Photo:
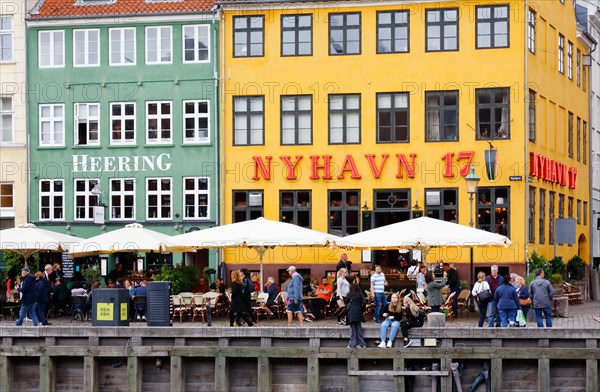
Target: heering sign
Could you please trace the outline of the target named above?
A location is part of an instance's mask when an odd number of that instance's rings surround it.
[[[162,171],[168,171],[172,165],[170,161],[170,154],[163,153],[157,156],[156,155],[146,156],[111,156],[101,157],[86,155],[72,155],[73,168],[73,172],[136,172],[153,171],[157,170]]]

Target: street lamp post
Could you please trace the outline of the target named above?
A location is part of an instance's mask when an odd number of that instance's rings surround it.
[[[465,178],[467,190],[469,194],[470,210],[470,218],[469,225],[471,228],[474,227],[473,214],[473,200],[474,196],[477,192],[478,183],[481,179],[475,174],[475,170],[473,166],[471,166],[469,174]],[[473,248],[471,245],[470,250],[470,283],[473,284],[474,282],[474,269],[473,252]]]

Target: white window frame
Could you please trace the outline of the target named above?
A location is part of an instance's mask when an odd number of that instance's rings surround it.
[[[146,220],[151,221],[169,221],[173,219],[173,181],[171,177],[154,177],[150,178],[146,178]],[[161,216],[163,206],[161,202],[162,196],[169,196],[169,211],[168,216],[165,217]],[[150,202],[149,198],[152,196],[157,196],[157,202],[156,207],[157,211],[157,216],[150,216]],[[149,181],[157,181],[158,190],[149,190]],[[169,190],[163,190],[162,187],[163,181],[168,181],[169,185]]]
[[[136,186],[137,184],[135,178],[111,178],[109,181],[109,193],[110,201],[109,205],[110,217],[110,221],[136,221]],[[133,211],[133,216],[129,218],[116,218],[114,212],[113,197],[118,196],[120,201],[119,206],[121,209],[121,216],[125,215],[124,214],[125,206],[124,201],[126,196],[133,196],[133,203],[132,207]],[[133,181],[133,191],[124,191],[126,181]],[[121,182],[121,191],[113,191],[112,186],[115,181]]]
[[[182,56],[183,62],[188,64],[193,63],[209,63],[211,58],[210,45],[210,29],[208,25],[199,25],[186,25],[182,26]],[[186,36],[186,29],[193,29],[194,49],[193,47],[194,59],[192,60],[186,60],[186,48],[185,44]],[[207,59],[203,60],[198,58],[198,52],[199,50],[198,43],[200,39],[200,30],[206,30],[206,35],[207,39],[206,44],[207,55]]]
[[[111,102],[109,106],[110,106],[110,122],[109,126],[110,138],[110,145],[135,145],[137,136],[136,131],[137,125],[136,118],[137,108],[136,102]],[[133,139],[126,139],[125,136],[126,132],[125,125],[127,120],[133,120]],[[113,136],[113,124],[115,121],[119,121],[121,125],[121,138],[116,140]],[[125,114],[125,109],[126,105],[133,105],[134,115],[129,115]],[[121,106],[121,115],[113,115],[113,107],[117,105]]]
[[[11,144],[15,142],[15,138],[14,129],[15,131],[14,122],[14,100],[12,96],[8,96],[0,96],[0,145],[5,144]],[[3,101],[7,99],[10,103],[10,108],[5,108]],[[4,129],[5,118],[8,118],[8,122],[9,126],[8,130]],[[9,140],[4,140],[4,136],[6,131],[10,134],[9,136]]]
[[[172,143],[173,133],[173,105],[172,101],[146,101],[146,144],[168,144]],[[168,118],[170,121],[169,139],[161,138],[162,128],[161,129],[162,119]],[[149,125],[149,121],[154,119],[156,120],[157,128],[156,130],[157,134],[157,138],[150,138],[149,134],[150,130]],[[170,107],[170,113],[167,115],[163,115],[161,111],[162,104],[166,104],[164,103],[168,103]],[[149,115],[149,105],[156,104],[157,106],[157,114]]]
[[[198,220],[210,220],[210,177],[203,177],[183,177],[183,185],[182,183],[183,191],[183,221]],[[201,207],[197,201],[200,195],[206,195],[206,217],[201,217],[199,211]],[[194,216],[188,216],[187,211],[186,196],[191,195],[194,197],[194,203],[193,207],[194,211]],[[198,180],[202,180],[206,181],[207,186],[207,190],[198,189]],[[187,180],[194,180],[194,189],[186,189],[186,184]]]
[[[73,203],[74,207],[73,214],[73,221],[93,221],[94,217],[93,211],[90,213],[90,208],[97,205],[98,199],[98,195],[92,194],[91,190],[98,184],[100,183],[100,179],[74,179],[74,196]],[[85,201],[83,206],[77,206],[77,200],[78,196],[83,196]],[[79,191],[77,186],[79,182],[85,182],[85,191]],[[78,208],[84,208],[84,216],[79,218],[78,214]],[[90,216],[86,215],[90,214]]]
[[[101,46],[99,29],[75,29],[73,32],[73,67],[95,67],[100,65],[100,50]],[[78,53],[78,39],[83,38],[83,53],[82,53]],[[97,57],[96,62],[91,62],[91,56],[95,49]],[[91,38],[94,33],[96,36],[95,48],[93,47]],[[77,57],[82,54],[83,54],[83,63],[77,63]]]
[[[568,40],[567,47],[567,76],[569,80],[573,80],[573,43],[569,41]]]
[[[64,68],[65,64],[65,38],[63,30],[50,30],[46,31],[38,31],[38,64],[39,68]],[[43,37],[48,37],[49,42],[48,47],[49,52],[48,57],[49,60],[47,64],[43,64],[42,61],[43,56],[42,51],[42,43]],[[61,42],[57,43],[60,45],[60,50],[62,51],[60,59],[60,63],[56,62],[56,56],[57,42],[56,42],[59,37]]]
[[[561,34],[559,33],[557,46],[558,44],[558,57],[557,55],[558,61],[558,71],[562,74],[564,74],[564,67],[565,63],[564,54],[564,45],[565,37]]]
[[[14,37],[13,33],[14,27],[14,21],[12,15],[2,15],[0,18],[0,63],[9,63],[14,62]],[[4,51],[7,47],[3,45],[5,38],[7,41],[9,52],[8,57],[4,59],[3,55]],[[8,23],[10,23],[10,27],[6,28]]]
[[[161,64],[173,64],[173,43],[172,26],[149,26],[145,28],[145,60],[146,64],[152,65]],[[151,47],[149,40],[149,30],[157,30],[156,49],[156,56],[157,60],[153,61],[149,60],[149,55]],[[162,43],[162,33],[168,31],[169,44],[167,48],[163,48]],[[170,54],[170,60],[161,60],[161,52],[166,51],[164,50],[168,50]]]
[[[183,144],[206,144],[210,143],[210,112],[211,114],[210,101],[208,100],[184,100],[182,109],[183,115]],[[202,118],[206,118],[207,122],[207,134],[206,138],[202,138],[198,135],[200,134],[199,121]],[[187,137],[187,133],[186,122],[187,119],[194,119],[194,137],[190,138]],[[199,103],[206,103],[207,107],[207,111],[206,114],[196,112]],[[186,104],[193,103],[195,111],[194,114],[186,113]]]
[[[101,134],[100,129],[100,119],[101,115],[100,110],[100,103],[74,103],[74,146],[96,146],[100,145],[100,138]],[[79,123],[81,122],[85,123],[87,126],[86,136],[87,140],[86,144],[80,144],[79,137]],[[91,134],[90,127],[93,122],[97,122],[97,137],[95,140],[91,140]],[[79,113],[84,105],[87,109],[87,117],[80,118]],[[97,106],[97,116],[90,116],[90,107]]]
[[[137,56],[136,33],[136,29],[133,27],[128,27],[124,28],[113,28],[109,29],[109,66],[131,66],[136,65]],[[127,31],[133,31],[133,61],[130,63],[125,61],[126,47],[126,40],[125,35]],[[112,55],[114,50],[118,50],[119,61],[114,63]],[[113,42],[112,36],[114,32],[119,34],[117,42]],[[117,45],[120,47],[116,49],[113,45]]]
[[[65,146],[65,104],[40,104],[38,108],[39,112],[39,146]],[[50,142],[44,142],[42,137],[43,133],[43,123],[47,121],[50,125]],[[42,117],[44,107],[49,107],[51,113],[49,117]],[[54,117],[55,108],[60,108],[62,112],[62,116],[58,117]],[[55,141],[59,138],[55,137],[59,134],[62,135],[62,141],[59,142]],[[57,133],[57,123],[60,123],[61,129]]]
[[[52,179],[43,179],[39,181],[39,221],[65,221],[65,185],[64,180]],[[45,196],[49,197],[49,204],[47,208],[51,209],[50,210],[50,218],[42,218],[42,197],[46,197]],[[62,216],[58,218],[54,217],[54,209],[55,211],[54,199],[57,197],[62,197]],[[50,191],[46,192],[42,192],[42,182],[50,182]],[[54,188],[55,183],[62,183],[62,191],[55,191]]]
[[[15,187],[14,183],[10,182],[0,182],[0,218],[15,218]],[[10,199],[11,206],[2,206],[2,201],[5,199]],[[10,193],[3,193],[2,190],[7,188],[10,187]]]

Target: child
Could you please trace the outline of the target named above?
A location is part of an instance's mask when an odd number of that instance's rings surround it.
[[[360,288],[357,284],[351,284],[346,300],[347,316],[347,320],[350,325],[351,330],[351,334],[348,346],[348,348],[355,348],[357,345],[362,348],[367,347],[363,335],[362,321],[363,319],[363,308],[365,301]]]

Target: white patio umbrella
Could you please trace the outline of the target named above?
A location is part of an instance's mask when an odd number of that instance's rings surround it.
[[[144,228],[140,223],[129,224],[122,228],[83,240],[70,249],[70,254],[75,257],[123,252],[166,252],[166,242],[170,237],[169,235]],[[173,251],[180,251],[177,249],[185,249],[173,241],[171,243]]]
[[[27,266],[27,258],[33,254],[42,251],[55,251],[59,252],[66,251],[73,245],[84,240],[78,237],[42,229],[31,223],[18,225],[16,228],[5,229],[0,231],[0,251],[5,252],[16,252],[23,256]]]
[[[199,249],[206,248],[224,248],[247,247],[255,249],[259,255],[260,263],[260,284],[263,288],[263,257],[267,249],[276,247],[313,246],[327,246],[342,238],[333,235],[301,227],[293,224],[270,220],[261,217],[253,220],[224,225],[174,236],[168,243],[167,249],[177,248],[181,244]]]

